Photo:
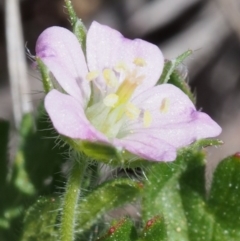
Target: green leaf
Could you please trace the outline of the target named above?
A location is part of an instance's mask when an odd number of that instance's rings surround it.
[[[99,186],[94,190],[87,196],[83,198],[79,204],[78,210],[79,216],[77,219],[77,225],[76,229],[78,232],[82,232],[89,228],[106,212],[130,202],[134,202],[140,195],[142,190],[142,186],[139,182],[128,179],[117,179],[106,182]]]
[[[9,131],[9,127],[10,127],[8,122],[3,120],[0,120],[0,193],[3,193],[4,187],[6,182],[7,170],[8,151],[8,147]],[[1,204],[1,198],[0,200],[0,206]]]
[[[32,206],[30,207],[26,213],[24,221],[24,227],[22,236],[20,240],[25,241],[39,241],[49,241],[58,240],[58,222],[57,220],[60,203],[59,199],[55,197],[43,197],[39,199],[38,199],[36,203]]]
[[[238,190],[240,183],[239,173],[240,169],[240,155],[238,155],[226,159],[219,164],[214,174],[209,200],[206,200],[205,196],[204,175],[205,175],[204,166],[191,169],[182,176],[180,181],[180,185],[182,201],[187,219],[188,225],[188,234],[189,240],[199,241],[203,240],[216,241],[232,241],[240,239],[240,223],[239,219],[240,213],[239,203],[240,193]]]
[[[157,214],[163,215],[164,219],[166,220],[167,226],[167,230],[168,240],[171,241],[179,240],[186,241],[188,240],[188,223],[184,208],[182,201],[181,190],[179,181],[183,174],[188,172],[189,169],[197,168],[198,166],[202,166],[204,159],[204,154],[190,148],[185,149],[181,150],[175,162],[169,163],[157,163],[150,168],[147,174],[147,180],[144,186],[144,193],[142,212],[143,210],[143,219],[146,221]]]
[[[112,225],[104,236],[97,240],[100,241],[132,241],[137,239],[137,233],[134,226],[133,225],[132,221],[128,218],[125,218],[119,221],[114,221]]]
[[[21,194],[25,194],[31,196],[35,194],[36,192],[35,188],[29,177],[28,173],[26,169],[26,161],[24,155],[24,148],[23,148],[25,141],[28,137],[29,133],[33,133],[34,131],[34,127],[33,118],[31,114],[27,114],[25,115],[24,115],[19,129],[20,139],[19,147],[16,154],[13,165],[12,170],[12,174],[10,180],[10,186],[13,185]],[[15,195],[19,195],[16,192]]]
[[[167,237],[166,225],[163,218],[159,216],[157,216],[147,221],[146,225],[142,232],[140,236],[141,236],[139,240],[138,238],[138,241],[166,241],[168,240]]]
[[[14,226],[12,224],[12,220],[20,216],[22,211],[22,207],[13,205],[16,200],[16,192],[11,185],[7,182],[8,168],[7,169],[8,161],[8,143],[10,126],[8,122],[0,119],[0,196],[1,194],[0,201],[0,240],[3,241],[9,241],[7,240],[15,241],[17,238],[15,234],[12,230],[14,230]]]
[[[165,62],[163,71],[161,76],[157,84],[163,84],[168,82],[172,74],[178,65],[183,62],[186,58],[190,56],[193,52],[192,50],[188,50],[179,56],[175,59],[168,61]]]
[[[73,32],[76,36],[78,38],[79,42],[81,45],[84,52],[86,51],[86,28],[81,20],[81,19],[78,18],[74,10],[72,3],[73,2],[69,0],[65,0],[65,4],[68,11],[68,13],[70,17],[70,21],[73,28]]]
[[[188,84],[183,78],[180,73],[176,70],[174,70],[170,76],[170,78],[168,82],[169,84],[173,84],[174,85],[183,91],[190,99],[195,105],[196,103],[196,99],[194,95],[191,91],[190,86]]]
[[[211,240],[212,228],[213,223],[213,219],[212,215],[208,211],[206,200],[205,181],[205,166],[204,157],[202,154],[202,159],[196,160],[190,163],[189,164],[187,169],[181,176],[179,182],[179,190],[181,198],[181,202],[183,207],[186,219],[188,231],[188,240],[200,241],[205,240]]]
[[[209,206],[209,211],[214,215],[215,219],[213,230],[213,236],[211,240],[218,241],[233,241],[240,240],[240,201],[240,153],[238,153],[233,156],[228,157],[219,164],[214,172],[213,179],[208,202]]]
[[[62,182],[64,179],[61,170],[62,165],[64,162],[64,158],[62,154],[68,152],[68,145],[61,146],[55,142],[60,140],[58,140],[51,124],[48,120],[45,112],[42,106],[39,110],[38,115],[35,120],[30,114],[25,115],[20,129],[21,135],[20,143],[13,166],[13,174],[11,178],[11,183],[23,194],[32,196],[37,195],[47,195],[57,190],[57,188],[63,186]]]

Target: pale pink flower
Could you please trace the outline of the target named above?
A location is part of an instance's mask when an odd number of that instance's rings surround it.
[[[49,92],[45,99],[45,107],[56,130],[62,135],[74,139],[107,144],[114,147],[120,151],[133,153],[143,159],[155,161],[173,161],[176,157],[177,149],[190,144],[198,139],[218,136],[222,129],[207,114],[197,111],[187,95],[171,84],[156,85],[164,67],[164,59],[158,47],[154,45],[139,39],[131,40],[125,38],[117,31],[93,21],[87,34],[86,47],[86,59],[79,43],[74,34],[62,27],[52,27],[47,29],[39,36],[36,47],[36,53],[49,69],[60,87]]]

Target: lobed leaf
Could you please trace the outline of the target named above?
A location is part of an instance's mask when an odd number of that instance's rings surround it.
[[[218,165],[214,173],[210,193],[208,203],[209,207],[208,208],[210,213],[214,216],[214,220],[215,220],[212,232],[213,232],[211,240],[216,241],[233,241],[240,240],[240,207],[239,203],[240,197],[240,154],[236,152],[236,154],[225,159]]]
[[[142,212],[143,210],[143,219],[146,221],[157,214],[163,215],[167,226],[167,233],[168,239],[166,240],[173,241],[177,240],[188,241],[188,222],[186,214],[184,208],[182,197],[182,189],[181,185],[180,180],[184,173],[191,173],[191,171],[200,167],[204,164],[204,155],[203,153],[190,148],[182,150],[179,154],[175,162],[169,163],[158,163],[152,166],[149,170],[147,174],[147,180],[144,186],[144,189],[143,196],[144,194]],[[204,195],[202,188],[197,191],[202,195],[200,196]],[[200,180],[201,185],[204,185],[204,181],[202,184]],[[188,179],[190,183],[193,181]]]

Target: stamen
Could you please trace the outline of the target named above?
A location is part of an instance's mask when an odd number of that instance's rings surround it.
[[[114,70],[119,73],[121,73],[123,70],[124,72],[128,70],[127,65],[125,62],[121,61],[115,65]]]
[[[99,71],[91,71],[87,74],[86,79],[89,81],[91,81],[95,79],[99,76]]]
[[[103,100],[103,102],[106,106],[110,107],[114,107],[117,102],[118,102],[119,96],[115,94],[111,94],[107,95]]]
[[[104,69],[103,72],[103,76],[107,85],[110,87],[116,87],[118,83],[118,80],[113,70],[111,69]]]
[[[127,103],[126,107],[126,111],[125,113],[127,116],[128,117],[132,120],[136,119],[138,118],[140,113],[140,109],[135,106],[135,105],[130,102],[128,103]]]
[[[137,76],[137,71],[133,70],[135,71],[129,72],[125,79],[121,84],[118,89],[116,93],[119,97],[119,105],[120,103],[122,104],[127,103],[130,99],[136,88],[142,83],[145,78],[145,76],[141,75],[142,76]]]
[[[145,75],[141,75],[137,77],[136,78],[135,80],[138,85],[142,84],[143,80],[145,79]]]
[[[167,113],[169,110],[170,102],[169,98],[164,98],[162,101],[160,108],[160,112],[163,113]]]
[[[144,110],[143,123],[145,128],[146,126],[146,128],[150,126],[152,122],[152,117],[151,113],[147,110],[145,112]]]
[[[133,62],[136,66],[143,67],[147,65],[146,61],[144,60],[146,59],[140,58],[135,58]]]

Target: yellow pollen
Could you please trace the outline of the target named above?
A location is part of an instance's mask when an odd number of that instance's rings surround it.
[[[126,111],[125,113],[127,116],[128,117],[132,120],[136,119],[138,118],[140,113],[140,109],[135,106],[135,105],[130,102],[128,103],[127,103],[126,107]]]
[[[99,76],[99,71],[91,71],[87,74],[86,79],[89,81],[91,81],[95,79]]]
[[[143,67],[147,65],[146,61],[144,60],[146,59],[140,58],[135,58],[133,62],[136,66]]]
[[[119,96],[115,94],[111,94],[107,95],[103,100],[103,102],[106,106],[110,107],[114,107],[117,102],[118,102]]]
[[[103,76],[107,85],[110,87],[116,87],[118,83],[118,82],[117,78],[113,70],[109,69],[104,69],[103,72]]]
[[[147,110],[145,112],[144,110],[143,123],[145,128],[146,126],[146,128],[150,126],[152,122],[152,117],[151,113]]]
[[[170,101],[168,98],[164,98],[162,101],[160,108],[160,112],[163,113],[167,113],[169,111]]]
[[[114,70],[118,72],[119,73],[123,71],[127,71],[128,70],[127,65],[125,62],[121,61],[115,65]]]

